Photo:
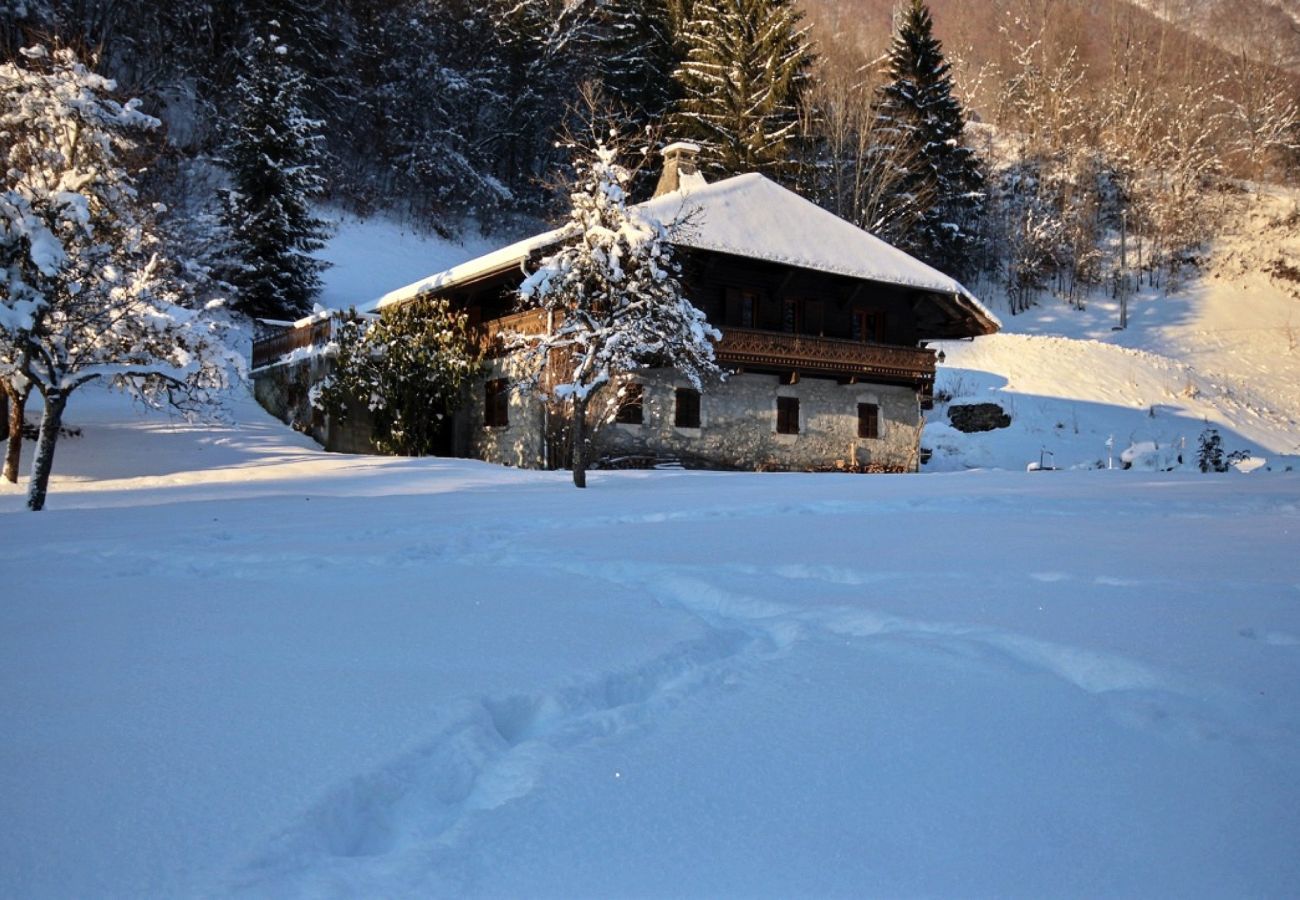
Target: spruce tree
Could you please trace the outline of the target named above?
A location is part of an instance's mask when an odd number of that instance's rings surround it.
[[[238,289],[237,308],[254,317],[293,318],[309,312],[321,286],[320,273],[324,265],[309,254],[323,246],[326,224],[312,213],[311,204],[324,187],[319,171],[319,123],[304,114],[301,104],[305,78],[292,64],[289,49],[273,31],[252,37],[247,70],[237,83],[238,112],[224,162],[231,175],[232,188],[223,194],[224,217],[238,262],[228,279]]]
[[[887,61],[887,82],[881,87],[877,100],[877,132],[882,136],[877,152],[902,167],[885,210],[896,210],[882,222],[881,235],[946,273],[962,278],[969,272],[976,223],[982,208],[982,175],[974,151],[962,143],[966,114],[952,92],[951,66],[944,58],[940,41],[933,36],[930,12],[922,0],[913,0],[902,12]]]
[[[676,84],[671,76],[681,62],[668,0],[627,0],[597,7],[587,54],[597,68],[599,81],[606,99],[626,110],[634,124],[641,126],[660,121],[667,112],[676,95]]]
[[[692,140],[702,145],[701,164],[714,175],[726,176],[751,171],[763,172],[783,180],[791,171],[792,144],[799,135],[801,96],[815,58],[803,21],[803,13],[789,0],[698,0],[692,5],[681,36],[686,58],[674,75],[681,93],[672,122],[672,138]]]

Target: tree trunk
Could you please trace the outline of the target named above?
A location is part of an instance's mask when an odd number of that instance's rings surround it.
[[[2,477],[10,483],[16,483],[21,456],[25,407],[30,391],[30,386],[19,392],[7,383],[3,391],[7,408],[7,429],[8,439]]]
[[[572,473],[575,487],[586,488],[586,447],[585,420],[587,404],[587,398],[574,397],[572,444]]]
[[[67,400],[66,393],[56,390],[51,390],[44,395],[45,407],[41,422],[38,441],[33,461],[29,484],[27,506],[30,511],[39,511],[43,509],[52,467],[54,453]]]

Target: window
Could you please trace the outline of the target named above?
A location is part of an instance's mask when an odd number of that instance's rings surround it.
[[[743,292],[739,297],[740,320],[741,327],[751,328],[755,327],[757,299],[754,294],[747,292]]]
[[[875,439],[879,437],[879,408],[877,404],[871,403],[858,403],[858,438]]]
[[[644,418],[643,402],[644,386],[639,383],[626,383],[621,389],[617,409],[615,413],[615,421],[623,424],[642,425]]]
[[[676,397],[675,418],[674,423],[676,427],[685,428],[700,428],[700,407],[701,397],[700,392],[689,388],[678,388],[675,393]]]
[[[508,414],[509,386],[507,379],[491,379],[486,382],[485,390],[484,422],[486,427],[503,427],[509,425]]]
[[[782,330],[788,333],[798,333],[801,329],[801,324],[800,305],[798,301],[793,299],[786,299],[783,303],[783,313]]]
[[[876,310],[865,310],[859,309],[854,311],[852,333],[852,339],[862,341],[883,342],[885,335],[885,317],[883,312]]]
[[[756,326],[758,310],[758,298],[755,292],[733,288],[728,288],[726,292],[726,323],[733,326],[748,328],[752,328]]]
[[[799,399],[794,397],[777,397],[777,411],[776,432],[780,434],[799,434]]]

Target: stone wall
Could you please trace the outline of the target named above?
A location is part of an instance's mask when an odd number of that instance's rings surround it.
[[[329,451],[348,453],[376,453],[371,438],[372,426],[368,409],[358,404],[351,404],[346,421],[342,422],[311,407],[309,389],[328,375],[332,362],[328,357],[319,354],[300,360],[263,367],[253,373],[254,395],[263,408],[296,430],[308,434]]]
[[[736,469],[789,470],[876,466],[913,471],[921,417],[916,393],[911,388],[873,384],[839,384],[834,379],[804,378],[795,384],[782,385],[777,375],[734,374],[721,383],[706,385],[700,400],[700,428],[680,428],[675,425],[675,389],[691,384],[670,370],[656,370],[634,378],[643,384],[643,425],[609,423],[601,427],[596,438],[598,455],[644,455],[681,459],[684,463]],[[777,396],[799,399],[799,434],[781,434],[776,432]],[[858,403],[873,403],[879,407],[879,436],[874,439],[858,438]]]
[[[672,370],[649,370],[630,379],[643,384],[643,424],[607,422],[594,431],[591,459],[629,457],[645,460],[677,460],[689,466],[752,470],[799,470],[837,468],[878,468],[901,471],[914,471],[921,421],[917,393],[909,387],[874,384],[840,384],[833,379],[807,378],[786,386],[775,375],[741,374],[705,386],[700,402],[700,428],[679,428],[675,424],[676,389],[691,384]],[[536,396],[518,389],[519,373],[511,360],[494,360],[485,375],[474,382],[468,402],[454,417],[452,452],[498,464],[527,468],[543,468],[567,465],[563,408],[553,409]],[[365,409],[354,409],[343,424],[309,407],[308,388],[328,373],[329,359],[314,357],[308,360],[264,368],[254,375],[257,400],[274,415],[336,452],[373,453],[369,417]],[[485,425],[485,384],[495,378],[506,378],[513,387],[508,399],[508,425]],[[777,396],[799,399],[799,434],[780,434],[776,432]],[[879,436],[871,440],[857,437],[859,403],[873,403],[879,407]],[[611,402],[615,389],[607,387],[592,398],[593,419]]]
[[[518,388],[519,372],[511,360],[492,360],[486,374],[474,383],[468,402],[457,414],[455,423],[457,452],[497,464],[527,468],[547,468],[547,430],[550,424],[547,405],[534,395]],[[512,386],[508,404],[508,424],[503,426],[485,426],[485,386],[488,380],[506,378]]]
[[[688,466],[751,470],[799,470],[852,467],[912,471],[917,467],[916,451],[921,422],[917,394],[907,387],[872,384],[839,385],[834,379],[805,378],[796,384],[782,385],[776,375],[741,374],[706,386],[700,401],[700,428],[682,428],[675,425],[676,388],[690,386],[688,381],[669,369],[638,373],[634,380],[643,385],[643,424],[637,425],[607,421],[594,432],[591,459],[676,460]],[[485,381],[512,375],[508,367],[497,361],[490,373],[475,385],[469,405],[458,417],[459,444],[467,455],[502,464],[532,468],[553,467],[567,463],[563,414],[530,394],[511,392],[508,426],[485,427]],[[799,399],[799,434],[776,433],[776,397]],[[879,407],[879,437],[858,439],[858,403],[873,403]],[[592,401],[592,419],[608,408],[615,391],[609,387],[595,394]]]

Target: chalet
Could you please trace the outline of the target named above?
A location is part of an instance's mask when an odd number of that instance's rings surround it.
[[[707,184],[694,166],[694,146],[679,143],[666,148],[664,172],[655,196],[636,208],[664,221],[686,218],[689,225],[674,236],[689,298],[723,334],[714,351],[729,376],[699,392],[671,370],[642,370],[626,378],[615,417],[595,433],[597,459],[679,460],[687,465],[751,469],[864,468],[889,471],[916,470],[923,410],[930,406],[937,357],[926,342],[994,333],[1000,324],[960,283],[756,173]],[[468,313],[488,358],[486,373],[448,432],[446,452],[521,467],[547,467],[563,460],[563,411],[511,386],[519,373],[501,338],[504,333],[542,333],[549,325],[543,312],[517,310],[516,288],[529,269],[569,235],[562,228],[524,240],[392,292],[370,305],[371,311],[427,294],[445,297]],[[322,375],[328,360],[303,350],[329,341],[330,319],[303,320],[254,346],[254,374],[257,396],[270,411],[312,432],[330,449],[365,452],[370,446],[363,416],[340,426],[312,413],[305,399],[311,382]]]

